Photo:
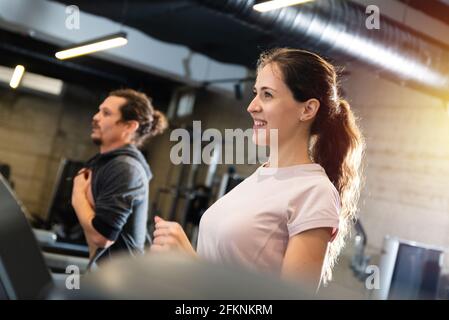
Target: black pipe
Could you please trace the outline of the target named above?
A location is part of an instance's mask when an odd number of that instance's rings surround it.
[[[389,76],[411,86],[424,88],[441,97],[449,97],[449,48],[440,43],[419,37],[415,33],[385,17],[381,16],[381,26],[379,30],[375,29],[369,31],[364,24],[368,16],[362,7],[349,1],[335,0],[319,0],[296,7],[289,7],[262,13],[253,10],[254,0],[192,0],[221,14],[232,17],[241,23],[278,39],[279,45],[286,46],[294,46],[318,52],[322,55],[336,59],[355,59],[363,62],[378,72],[383,71]],[[408,62],[402,69],[402,74],[398,69],[404,62]],[[346,42],[341,40],[347,39],[352,41]],[[371,51],[377,54],[368,55]]]

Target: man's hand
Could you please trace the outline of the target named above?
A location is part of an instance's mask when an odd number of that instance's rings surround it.
[[[155,218],[155,223],[154,240],[150,250],[153,252],[163,252],[167,251],[176,250],[183,251],[193,256],[197,256],[197,255],[185,233],[181,226],[176,222],[165,221],[165,220],[157,216]]]
[[[86,202],[88,202],[90,206],[93,206],[89,203],[87,195],[91,186],[91,170],[83,168],[78,173],[74,180],[73,184],[72,197],[72,205],[75,209],[81,206]]]
[[[94,256],[98,248],[107,248],[115,242],[106,238],[96,231],[92,224],[92,219],[95,217],[94,206],[91,200],[89,200],[89,196],[91,185],[91,170],[87,169],[81,169],[78,173],[73,182],[72,200],[72,204],[81,226],[83,229],[87,244],[89,248],[90,258]]]

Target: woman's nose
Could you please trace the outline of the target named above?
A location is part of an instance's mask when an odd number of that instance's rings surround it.
[[[250,103],[248,107],[247,106],[247,111],[250,113],[256,112],[260,112],[261,110],[260,104],[259,103],[257,99],[257,97],[255,97]]]

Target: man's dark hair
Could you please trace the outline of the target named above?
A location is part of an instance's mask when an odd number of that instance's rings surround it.
[[[163,113],[154,109],[150,98],[144,93],[136,91],[132,89],[119,89],[109,93],[109,96],[123,97],[127,102],[120,107],[121,117],[121,121],[125,122],[128,121],[138,121],[139,126],[135,134],[134,141],[138,146],[142,145],[147,138],[155,136],[162,133],[168,126],[167,119]]]

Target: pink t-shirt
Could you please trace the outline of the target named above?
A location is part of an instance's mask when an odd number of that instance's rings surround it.
[[[280,272],[284,255],[288,244],[289,238],[306,230],[322,227],[332,227],[335,233],[338,229],[339,220],[340,202],[338,192],[328,178],[323,168],[317,164],[306,164],[273,169],[261,166],[256,171],[228,193],[213,204],[204,214],[200,223],[197,251],[200,256],[208,260],[219,263],[243,265],[259,271]]]

